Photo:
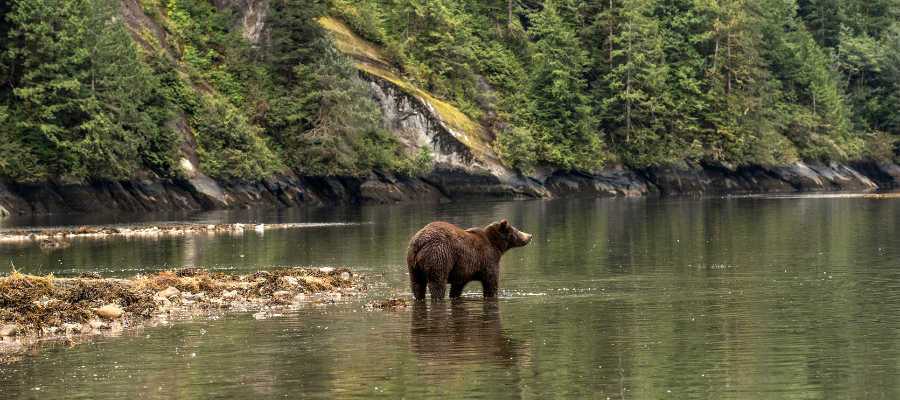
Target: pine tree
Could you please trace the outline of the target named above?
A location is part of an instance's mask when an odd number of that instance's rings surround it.
[[[597,132],[596,125],[591,115],[590,99],[587,93],[586,81],[583,76],[587,62],[587,53],[581,49],[581,44],[574,31],[563,19],[554,1],[548,1],[541,12],[532,14],[531,27],[527,32],[535,41],[533,48],[534,71],[531,75],[528,90],[531,111],[539,133],[539,146],[542,159],[569,169],[574,168],[594,170],[601,168],[604,161],[602,141]]]
[[[13,113],[17,115],[16,138],[53,173],[83,178],[121,178],[129,175],[143,164],[141,152],[150,151],[168,151],[177,146],[177,138],[161,132],[167,112],[159,110],[163,105],[152,106],[154,88],[140,61],[121,16],[121,3],[113,0],[18,0],[13,3],[7,19],[13,27],[10,33],[16,43],[7,50],[16,101]]]
[[[650,0],[629,0],[623,2],[616,33],[611,39],[613,44],[613,67],[605,79],[605,93],[601,113],[609,126],[613,126],[615,146],[621,151],[625,162],[635,165],[645,166],[674,160],[676,156],[675,146],[669,133],[665,115],[669,113],[670,93],[667,84],[669,69],[665,62],[665,56],[659,32],[659,23],[652,14],[653,8]]]

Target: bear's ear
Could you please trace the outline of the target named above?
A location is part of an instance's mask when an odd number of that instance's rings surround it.
[[[500,223],[500,230],[502,231],[506,231],[508,228],[508,221],[506,220],[502,220]]]

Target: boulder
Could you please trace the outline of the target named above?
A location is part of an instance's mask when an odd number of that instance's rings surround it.
[[[0,336],[5,337],[11,336],[15,336],[18,332],[18,328],[16,324],[3,324],[1,325],[0,326]]]
[[[123,312],[121,308],[114,304],[110,304],[94,310],[97,314],[99,316],[103,318],[109,319],[113,319],[117,318],[121,316]]]
[[[181,292],[176,288],[170,286],[164,290],[157,293],[157,296],[167,299],[171,297],[180,295]]]

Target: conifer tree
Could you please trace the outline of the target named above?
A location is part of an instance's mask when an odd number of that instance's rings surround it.
[[[553,0],[545,2],[543,11],[532,15],[532,25],[527,34],[535,40],[533,50],[534,71],[531,75],[528,94],[538,131],[541,156],[546,161],[560,165],[568,169],[575,168],[595,170],[603,166],[602,140],[599,136],[591,113],[590,100],[586,92],[587,86],[583,76],[587,62],[587,52],[581,49],[581,44],[574,31],[563,19]]]
[[[17,122],[14,136],[53,173],[82,178],[124,178],[143,165],[142,153],[153,149],[173,154],[178,142],[173,135],[162,132],[167,112],[159,110],[163,105],[154,106],[153,87],[141,64],[121,16],[121,3],[113,0],[48,0],[44,1],[18,0],[13,3],[7,19],[12,26],[10,33],[14,44],[7,48],[11,80],[15,83],[14,94],[17,100],[13,109]]]

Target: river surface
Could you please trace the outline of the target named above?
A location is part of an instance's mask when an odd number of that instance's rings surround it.
[[[14,267],[24,273],[74,276],[87,269],[108,277],[192,266],[237,273],[292,267],[349,267],[368,276],[369,289],[362,296],[326,306],[311,306],[259,321],[248,312],[233,312],[129,331],[116,336],[97,336],[70,349],[60,343],[47,343],[15,363],[0,366],[0,398],[296,398],[644,398],[900,398],[900,198],[865,198],[837,195],[565,200],[184,213],[94,215],[0,220],[0,230],[163,223],[305,223],[309,226],[242,233],[69,239],[72,247],[43,253],[37,245],[0,242],[0,271]],[[398,296],[412,301],[405,269],[405,247],[412,234],[429,222],[440,219],[464,227],[481,226],[504,219],[534,236],[533,244],[507,252],[501,263],[500,299],[482,300],[480,283],[469,284],[463,299],[436,306],[427,301],[404,310],[372,311],[362,307],[369,302]]]

